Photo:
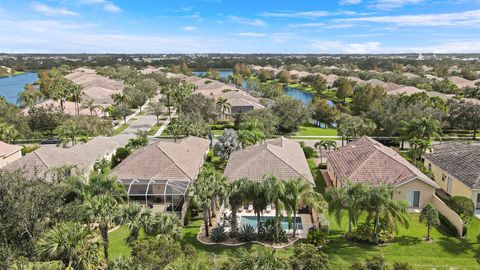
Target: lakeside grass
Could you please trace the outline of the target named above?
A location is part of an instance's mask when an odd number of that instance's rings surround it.
[[[318,136],[338,136],[337,130],[336,129],[328,128],[321,128],[312,124],[304,124],[299,126],[299,130],[290,136]]]

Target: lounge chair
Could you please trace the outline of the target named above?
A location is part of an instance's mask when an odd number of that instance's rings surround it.
[[[253,210],[253,205],[249,204],[251,205],[248,205],[248,212],[252,212]]]
[[[268,204],[266,208],[266,212],[269,213],[272,211],[272,208],[270,204]]]

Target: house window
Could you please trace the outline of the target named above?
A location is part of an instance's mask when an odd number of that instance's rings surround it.
[[[419,207],[420,193],[420,191],[410,191],[406,193],[407,200],[408,204],[408,206],[412,208],[416,208]]]
[[[442,173],[442,181],[445,182],[446,178],[447,178],[445,174]]]

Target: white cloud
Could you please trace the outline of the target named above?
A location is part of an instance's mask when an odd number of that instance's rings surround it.
[[[184,31],[193,31],[197,30],[197,27],[193,26],[187,26],[180,28]]]
[[[457,26],[478,27],[480,24],[480,10],[473,10],[469,11],[454,13],[428,14],[409,15],[389,16],[362,17],[358,18],[336,19],[337,22],[364,22],[375,23],[394,24],[400,26]]]
[[[80,0],[81,2],[82,3],[88,5],[101,5],[104,10],[108,12],[115,13],[121,12],[122,11],[120,7],[114,4],[113,2],[105,0]]]
[[[301,23],[297,24],[289,24],[288,26],[292,28],[312,28],[321,27],[325,26],[325,23]]]
[[[246,25],[257,26],[264,26],[266,25],[265,21],[264,21],[260,19],[256,19],[246,18],[235,16],[225,16],[229,19],[233,22],[234,22]]]
[[[376,53],[380,51],[380,47],[381,43],[379,42],[352,43],[344,43],[339,41],[320,40],[322,41],[315,41],[310,44],[311,48],[315,50],[315,52],[320,53],[336,53],[357,54],[361,54]]]
[[[397,8],[402,7],[406,5],[411,5],[420,3],[424,1],[425,0],[377,0],[376,3],[372,4],[371,6],[375,8],[387,10]]]
[[[241,33],[237,33],[235,34],[239,36],[250,37],[263,37],[268,35],[263,33],[249,32],[239,32]]]
[[[48,16],[54,16],[58,15],[63,16],[78,16],[78,14],[63,7],[56,8],[48,6],[48,5],[40,3],[33,3],[33,9],[38,12]]]
[[[341,5],[352,5],[359,4],[363,1],[361,0],[340,0],[339,3]]]
[[[331,14],[327,11],[306,11],[302,12],[264,12],[260,14],[260,16],[267,17],[288,18],[306,18],[306,17],[310,18],[325,17],[330,15]]]

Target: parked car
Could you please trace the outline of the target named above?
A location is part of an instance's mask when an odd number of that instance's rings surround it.
[[[61,142],[62,141],[56,138],[49,138],[47,139],[46,139],[42,141],[41,140],[41,144],[57,144]]]

